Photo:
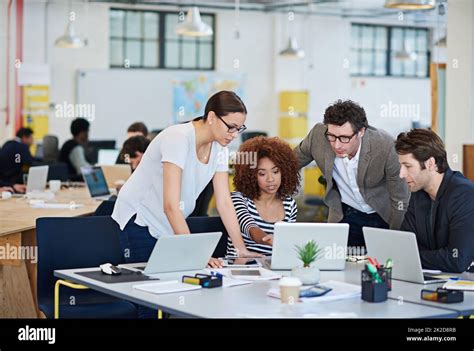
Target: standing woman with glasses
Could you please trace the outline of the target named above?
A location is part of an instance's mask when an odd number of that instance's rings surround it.
[[[327,182],[327,188],[325,198],[325,203],[329,208],[329,222],[341,222],[350,224],[348,246],[357,247],[366,247],[362,230],[363,226],[383,228],[399,229],[406,211],[409,198],[409,192],[405,183],[399,176],[400,165],[394,146],[394,140],[387,132],[369,126],[364,109],[355,102],[338,100],[326,109],[323,122],[315,125],[307,136],[295,149],[301,168],[314,161],[321,170]]]
[[[121,231],[120,238],[125,260],[129,262],[147,262],[158,237],[165,235],[180,235],[191,233],[184,218],[193,212],[196,199],[212,179],[218,211],[233,243],[241,257],[256,257],[256,254],[247,250],[242,239],[237,218],[230,195],[228,180],[228,154],[227,145],[246,129],[244,123],[246,118],[247,110],[243,102],[235,93],[228,91],[221,91],[210,98],[205,107],[205,115],[187,123],[170,126],[160,133],[151,143],[144,154],[140,163],[132,175],[123,186],[117,198],[112,217],[119,224]],[[209,262],[210,267],[220,267],[223,262],[212,257]],[[186,259],[177,253],[176,259]]]

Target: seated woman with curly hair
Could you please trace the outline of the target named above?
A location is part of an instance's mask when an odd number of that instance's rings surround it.
[[[287,143],[276,137],[256,137],[248,140],[240,146],[239,151],[240,155],[256,155],[257,165],[235,163],[235,173],[234,184],[237,191],[230,194],[237,214],[244,242],[248,250],[271,256],[272,251],[274,224],[279,221],[288,222],[295,222],[297,214],[297,205],[292,196],[298,192],[300,181],[298,163],[295,155]],[[238,256],[230,240],[227,250],[227,256]],[[250,160],[255,158],[247,157],[240,157],[240,159]]]

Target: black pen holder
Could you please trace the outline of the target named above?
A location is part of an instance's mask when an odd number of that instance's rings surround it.
[[[383,282],[385,282],[387,286],[387,290],[390,291],[392,290],[392,268],[385,268],[382,264],[378,270],[378,273],[381,278]]]
[[[378,282],[374,279],[369,271],[365,269],[362,272],[362,280],[361,284],[362,290],[361,294],[362,300],[369,302],[382,302],[388,300],[388,288],[387,281]]]

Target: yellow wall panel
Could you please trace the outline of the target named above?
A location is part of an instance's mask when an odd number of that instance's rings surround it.
[[[322,198],[325,196],[325,187],[321,184],[320,184],[318,180],[322,173],[319,167],[308,167],[304,169],[304,186],[303,190],[305,195],[311,195],[318,196]]]
[[[308,91],[284,91],[280,93],[279,100],[279,106],[280,112],[285,113],[291,115],[295,114],[295,115],[308,112]]]
[[[279,136],[286,139],[303,138],[307,135],[308,130],[307,125],[307,117],[279,117]]]

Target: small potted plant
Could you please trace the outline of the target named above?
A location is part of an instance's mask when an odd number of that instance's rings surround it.
[[[296,267],[292,269],[292,275],[300,279],[304,285],[313,285],[319,282],[320,276],[320,272],[319,268],[310,265],[321,257],[323,249],[319,247],[315,241],[309,240],[304,246],[300,246],[296,245],[295,249],[298,255],[299,260],[301,260],[303,264],[303,267]]]

